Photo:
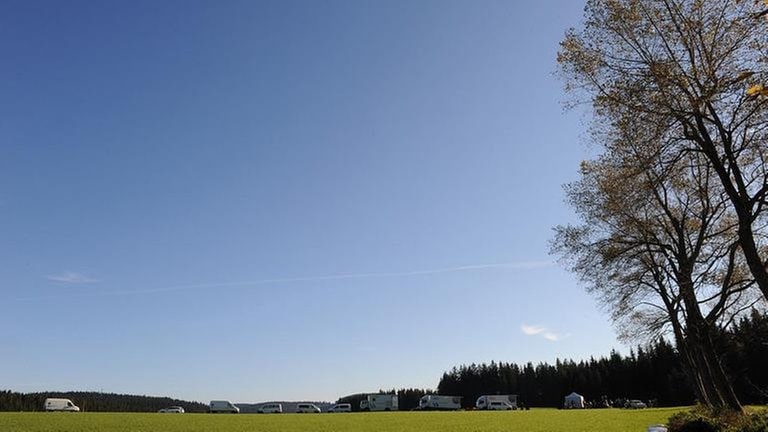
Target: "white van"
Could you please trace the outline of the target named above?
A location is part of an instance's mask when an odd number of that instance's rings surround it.
[[[210,413],[239,413],[240,409],[230,402],[225,400],[215,400],[210,402]]]
[[[320,413],[321,409],[315,405],[310,403],[299,403],[297,406],[296,412],[299,413]]]
[[[487,408],[489,410],[511,410],[515,409],[509,402],[501,401],[490,401]]]
[[[352,411],[350,403],[339,403],[329,408],[327,412],[332,413],[346,412],[350,412]]]
[[[70,399],[56,398],[47,398],[44,403],[44,407],[45,411],[56,411],[79,412],[80,408],[73,404],[73,403]]]
[[[260,413],[281,413],[283,412],[282,405],[278,403],[267,403],[269,404],[265,404],[258,408],[257,412]]]
[[[476,400],[476,409],[486,409],[503,410],[510,409],[514,410],[517,409],[517,395],[482,395]],[[494,402],[501,402],[504,403],[500,405]],[[508,404],[510,408],[506,408]]]

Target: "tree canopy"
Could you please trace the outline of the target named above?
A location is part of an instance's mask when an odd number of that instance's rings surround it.
[[[558,60],[573,102],[590,102],[593,114],[591,136],[603,151],[597,159],[583,163],[581,179],[567,187],[568,199],[581,218],[582,224],[558,228],[553,248],[600,299],[620,325],[642,329],[631,333],[650,336],[669,330],[674,336],[699,400],[711,406],[742,409],[713,341],[717,333],[732,324],[746,309],[764,307],[768,294],[767,248],[765,207],[768,188],[766,141],[768,137],[768,109],[760,87],[768,74],[767,30],[756,21],[764,6],[754,1],[724,0],[588,0],[583,27],[570,30],[561,44]]]

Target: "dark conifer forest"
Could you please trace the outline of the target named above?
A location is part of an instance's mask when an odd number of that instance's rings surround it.
[[[514,363],[496,362],[458,366],[443,374],[438,385],[438,393],[463,396],[464,406],[471,406],[480,394],[517,394],[522,405],[538,407],[561,407],[564,396],[574,391],[582,395],[596,407],[603,405],[603,401],[615,402],[630,399],[652,401],[659,406],[675,406],[688,405],[694,402],[694,394],[677,350],[662,338],[651,345],[635,347],[627,357],[612,351],[609,356],[584,360],[558,360],[553,364],[544,363],[519,365]],[[753,312],[719,336],[718,345],[728,374],[740,399],[746,404],[766,403],[768,399],[768,327],[768,315]]]

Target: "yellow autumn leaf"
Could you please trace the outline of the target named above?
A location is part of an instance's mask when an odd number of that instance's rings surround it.
[[[746,92],[748,96],[756,96],[761,94],[764,93],[764,89],[762,85],[758,84],[752,86],[748,88]]]

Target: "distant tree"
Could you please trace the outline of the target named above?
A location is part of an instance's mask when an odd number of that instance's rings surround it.
[[[738,323],[725,331],[720,337],[718,341],[722,346],[725,353],[725,362],[735,378],[734,385],[737,393],[754,404],[768,404],[768,369],[764,366],[768,361],[768,315],[762,314],[755,310],[748,316],[742,317]]]

